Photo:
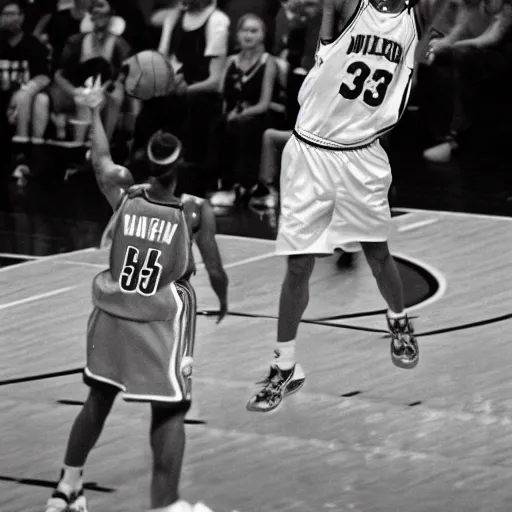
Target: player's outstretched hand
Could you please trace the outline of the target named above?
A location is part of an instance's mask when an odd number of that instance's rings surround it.
[[[95,81],[91,76],[86,81],[84,87],[77,89],[75,100],[78,104],[82,105],[94,110],[101,108],[105,101],[105,91],[110,84],[108,81],[104,84],[101,83],[101,78],[98,76]]]

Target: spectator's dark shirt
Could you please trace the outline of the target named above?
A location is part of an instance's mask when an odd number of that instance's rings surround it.
[[[69,38],[74,35],[80,32],[80,27],[81,21],[73,17],[70,9],[65,9],[53,13],[46,28],[46,32],[48,36],[49,42],[52,48],[52,65],[54,68],[59,64],[63,50]]]
[[[227,68],[224,82],[223,97],[226,104],[226,112],[230,112],[235,109],[242,110],[243,105],[256,105],[260,101],[266,67],[270,57],[268,53],[264,53],[259,60],[248,69],[242,72],[238,64],[238,59],[234,57]]]
[[[206,80],[209,75],[209,71],[210,59],[204,56],[206,45],[206,28],[208,20],[201,26],[195,30],[187,31],[183,30],[183,23],[184,11],[178,19],[175,25],[171,38],[170,49],[170,53],[175,55],[179,62],[183,64],[182,71],[185,81],[189,84],[197,83]]]
[[[13,47],[6,39],[0,39],[0,93],[13,92],[19,89],[22,85],[27,83],[33,78],[39,75],[49,76],[49,69],[48,52],[46,48],[38,39],[31,35],[24,35],[18,44]]]
[[[40,19],[47,14],[56,11],[58,2],[58,0],[31,0],[26,3],[24,30],[27,33],[32,33]]]

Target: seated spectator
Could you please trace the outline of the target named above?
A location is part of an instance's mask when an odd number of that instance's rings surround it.
[[[42,141],[47,121],[47,97],[41,93],[50,81],[48,55],[45,46],[30,34],[25,34],[22,28],[24,20],[23,2],[17,0],[5,0],[0,6],[0,105],[1,109],[0,140],[4,151],[10,144],[10,140],[13,135],[15,144],[14,156],[16,167],[15,176],[23,180],[23,175],[28,173],[26,153],[30,139],[35,143]]]
[[[276,83],[277,67],[275,61],[265,50],[265,26],[262,19],[252,14],[247,14],[239,20],[237,28],[237,38],[240,52],[228,59],[221,89],[224,103],[224,113],[218,131],[214,150],[219,154],[219,165],[222,170],[221,178],[224,190],[216,193],[209,199],[214,206],[229,206],[242,197],[257,183],[262,134],[269,125],[269,110]]]
[[[25,0],[24,3],[25,18],[23,28],[26,33],[33,33],[34,29],[41,18],[47,14],[54,11],[59,0]]]
[[[174,95],[168,98],[159,98],[145,102],[136,122],[133,151],[145,147],[149,135],[160,129],[166,129],[177,135],[183,141],[185,149],[185,160],[193,165],[198,172],[205,172],[207,151],[213,121],[221,111],[221,101],[219,91],[220,83],[226,63],[229,32],[229,20],[226,15],[217,9],[214,0],[188,0],[185,9],[174,8],[169,11],[163,27],[159,49],[161,53],[169,57],[177,73],[180,96]]]
[[[297,98],[301,86],[309,70],[313,67],[322,16],[321,4],[320,0],[290,0],[285,8],[291,13],[286,17],[288,25],[279,27],[283,35],[281,41],[287,41],[285,45],[280,47],[281,55],[286,55],[288,66],[288,72],[286,82],[286,125],[284,130],[268,129],[263,136],[259,181],[251,192],[250,205],[271,208],[276,208],[278,196],[277,189],[279,180],[281,155],[286,143],[291,136],[299,110],[299,106]]]
[[[278,11],[281,3],[277,0],[217,0],[217,5],[229,18],[234,29],[230,35],[229,50],[229,54],[237,52],[238,40],[236,28],[240,19],[247,13],[251,13],[256,15],[262,19],[267,28],[265,40],[265,46],[268,51],[271,51],[274,44],[274,28]]]
[[[424,152],[424,158],[434,162],[447,162],[451,159],[453,151],[458,149],[461,141],[474,125],[477,120],[487,120],[490,128],[500,127],[508,140],[510,131],[504,126],[509,124],[505,112],[512,107],[501,100],[509,96],[509,84],[512,77],[512,6],[506,2],[490,2],[486,0],[464,0],[464,8],[460,9],[457,20],[451,32],[445,37],[431,41],[428,53],[431,65],[440,65],[444,62],[452,69],[454,81],[453,110],[449,131],[444,142]],[[468,37],[468,30],[471,26],[470,21],[476,13],[480,13],[480,7],[489,21],[486,29],[476,36]],[[496,100],[489,96],[488,91],[492,91],[492,95]]]
[[[87,77],[96,74],[101,74],[104,80],[108,78],[113,82],[108,91],[106,104],[104,108],[104,120],[107,136],[111,141],[118,123],[124,99],[124,88],[118,79],[125,59],[130,55],[130,48],[127,42],[119,35],[112,33],[110,29],[113,13],[110,3],[106,0],[93,0],[90,11],[93,28],[92,32],[76,34],[69,39],[63,50],[59,69],[55,73],[54,82],[49,92],[53,113],[57,114],[58,139],[65,138],[66,121],[68,116],[72,118],[72,122],[75,126],[75,144],[84,144],[90,123],[90,112],[74,102],[79,89],[83,86]]]
[[[41,18],[34,29],[34,35],[51,48],[52,62],[52,70],[56,70],[61,60],[62,52],[68,39],[81,31],[81,24],[88,12],[90,5],[90,0],[59,0],[56,10],[48,13]]]

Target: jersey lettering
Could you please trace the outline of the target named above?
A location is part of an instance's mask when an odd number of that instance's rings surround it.
[[[162,272],[162,266],[158,262],[161,256],[161,251],[153,248],[148,249],[143,264],[140,252],[135,246],[128,246],[126,250],[123,266],[119,279],[119,285],[121,290],[125,293],[138,293],[145,296],[151,296],[156,293]]]

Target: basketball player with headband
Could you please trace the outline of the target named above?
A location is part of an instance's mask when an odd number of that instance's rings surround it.
[[[208,203],[189,197],[176,198],[174,194],[182,152],[181,142],[170,133],[156,132],[148,142],[146,164],[148,183],[133,186],[133,178],[129,170],[113,163],[100,113],[105,87],[98,82],[84,92],[81,101],[92,110],[92,160],[98,184],[114,211],[103,236],[102,246],[109,248],[109,268],[96,276],[93,282],[93,311],[89,318],[87,330],[87,361],[83,379],[90,388],[88,397],[72,428],[59,482],[47,504],[46,512],[87,512],[86,499],[83,492],[83,469],[89,454],[98,439],[118,393],[127,401],[150,403],[152,414],[150,436],[153,459],[151,490],[151,507],[154,512],[188,512],[208,509],[202,504],[192,506],[179,498],[178,488],[185,447],[184,418],[191,405],[191,379],[195,330],[196,300],[194,291],[189,281],[195,270],[191,244],[196,241],[213,288],[220,301],[219,323],[227,312],[227,292],[228,282],[215,238],[215,217]]]

